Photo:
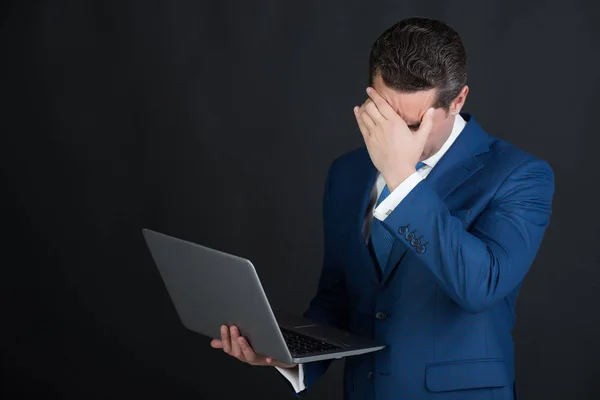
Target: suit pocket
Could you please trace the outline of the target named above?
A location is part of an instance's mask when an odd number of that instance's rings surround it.
[[[441,392],[470,389],[491,388],[498,388],[508,386],[510,382],[505,363],[502,359],[482,359],[480,360],[469,360],[457,362],[451,362],[431,364],[426,367],[426,386],[430,392]]]

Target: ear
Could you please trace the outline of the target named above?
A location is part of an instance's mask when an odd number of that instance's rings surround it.
[[[469,91],[469,87],[465,85],[461,90],[457,97],[454,99],[450,105],[449,113],[452,115],[456,115],[459,114],[466,101],[467,96]]]

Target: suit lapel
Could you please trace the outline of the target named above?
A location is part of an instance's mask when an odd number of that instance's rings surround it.
[[[470,114],[461,114],[468,123],[456,140],[435,166],[425,180],[432,186],[442,201],[444,200],[466,180],[483,167],[483,163],[475,156],[489,151],[489,141],[487,133],[483,130]],[[402,240],[395,239],[382,279],[382,284],[386,282],[401,262],[408,248]]]
[[[488,136],[472,117],[464,113],[463,118],[467,119],[467,124],[456,140],[447,152],[433,169],[427,178],[428,183],[430,184],[442,200],[444,200],[467,179],[484,166],[476,156],[489,151],[489,141]]]
[[[381,284],[384,284],[389,278],[394,271],[404,258],[408,250],[408,246],[401,240],[395,239],[393,243],[391,252],[389,257],[381,279]]]
[[[355,213],[356,218],[353,222],[350,234],[350,238],[352,242],[357,244],[363,266],[366,265],[371,279],[378,284],[381,276],[380,270],[375,260],[373,259],[370,248],[363,235],[363,227],[364,221],[371,199],[371,194],[377,178],[377,171],[371,161],[366,148],[365,148],[356,170],[352,174],[354,182],[352,186],[357,190],[347,197],[349,203],[358,205]]]

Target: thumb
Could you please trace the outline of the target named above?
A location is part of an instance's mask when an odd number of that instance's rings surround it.
[[[426,140],[430,133],[432,129],[433,125],[433,117],[435,109],[430,107],[425,114],[423,118],[422,122],[416,134],[422,141],[426,141]]]

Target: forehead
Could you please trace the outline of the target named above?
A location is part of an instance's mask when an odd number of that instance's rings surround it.
[[[436,95],[436,89],[425,90],[411,93],[401,92],[397,91],[386,86],[380,76],[376,76],[373,82],[373,86],[377,91],[404,120],[408,125],[412,124],[419,123],[427,109],[433,105]]]

